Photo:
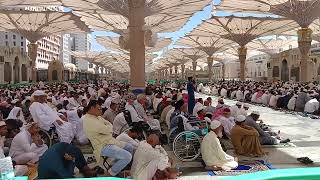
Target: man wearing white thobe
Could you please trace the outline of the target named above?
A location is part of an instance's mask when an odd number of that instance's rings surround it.
[[[79,107],[80,107],[80,105],[76,100],[74,97],[70,97],[68,100],[69,104],[68,102],[67,109],[70,110],[75,109]]]
[[[244,100],[244,95],[242,90],[241,89],[237,90],[236,95],[236,97],[237,101],[241,101]]]
[[[126,105],[125,104],[125,109],[129,111],[130,113],[132,122],[138,122],[143,121],[147,122],[151,129],[156,130],[161,130],[159,121],[150,117],[148,117],[142,105],[137,101],[135,101],[136,98],[134,94],[130,94],[129,96],[128,94],[128,101]],[[140,97],[139,100],[140,102]]]
[[[0,159],[5,158],[4,150],[2,149],[4,149],[4,145],[5,137],[7,133],[7,129],[6,125],[4,121],[0,121]],[[15,175],[18,176],[22,176],[26,175],[28,171],[28,167],[25,165],[15,165],[14,170]]]
[[[224,88],[222,88],[220,92],[220,95],[223,97],[227,97],[227,90]]]
[[[10,149],[9,154],[12,158],[17,164],[26,164],[30,163],[33,164],[38,163],[39,159],[48,148],[43,142],[39,134],[39,128],[37,124],[38,123],[33,122],[26,125],[24,130],[23,130],[14,137],[12,141]]]
[[[287,108],[292,111],[296,110],[295,109],[296,100],[298,96],[295,94],[290,98],[290,99],[287,105]]]
[[[17,100],[13,100],[11,103],[15,105],[11,111],[10,112],[7,118],[8,119],[15,119],[20,120],[23,124],[27,124],[26,123],[23,112],[21,107],[21,103],[20,101],[16,99]]]
[[[267,91],[262,95],[261,99],[261,103],[265,105],[268,105],[270,100],[271,95],[270,95],[268,91]]]
[[[72,124],[68,122],[62,120],[58,115],[56,111],[49,107],[45,101],[46,99],[46,94],[42,91],[36,90],[33,94],[35,101],[31,105],[29,109],[31,114],[34,121],[38,123],[39,127],[44,130],[49,131],[53,124],[56,128],[57,133],[59,137],[60,142],[72,143],[71,142],[74,136],[74,132]]]
[[[311,113],[312,113],[316,112],[319,108],[319,102],[316,98],[312,98],[312,99],[308,101],[305,105],[304,112]]]
[[[236,168],[238,165],[236,158],[233,157],[225,153],[222,148],[219,140],[218,137],[222,138],[222,132],[223,128],[220,122],[215,120],[213,121],[212,121],[210,126],[211,130],[203,139],[201,143],[201,150],[202,158],[206,165],[206,169],[211,170],[230,170]]]
[[[232,128],[233,128],[235,124],[234,119],[234,117],[231,117],[230,109],[224,109],[224,110],[223,114],[216,119],[216,120],[220,121],[223,127],[224,131],[228,138],[229,136],[230,138],[230,133]]]
[[[241,102],[237,102],[236,105],[230,107],[231,115],[232,117],[236,117],[238,114],[238,110],[239,112],[242,106],[242,103]]]
[[[73,125],[74,130],[76,139],[78,140],[80,144],[87,144],[89,143],[88,139],[85,134],[83,127],[83,119],[81,117],[82,112],[82,108],[78,108],[77,110],[68,111],[66,112],[68,121],[69,122]]]
[[[133,179],[140,180],[152,180],[158,170],[163,171],[170,167],[169,158],[167,152],[159,145],[159,140],[153,133],[153,135],[148,136],[147,141],[143,141],[139,144],[138,148],[135,153],[132,164],[131,170],[131,174],[133,178]],[[157,140],[152,140],[151,136],[153,136],[153,138],[157,139],[158,142],[154,142]]]

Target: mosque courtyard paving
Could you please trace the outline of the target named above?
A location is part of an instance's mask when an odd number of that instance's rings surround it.
[[[261,113],[260,117],[272,130],[276,132],[280,130],[282,138],[289,138],[291,142],[289,146],[272,147],[266,147],[265,150],[270,153],[268,156],[258,159],[264,160],[269,163],[275,168],[290,168],[309,167],[320,166],[320,119],[313,119],[283,112],[277,111],[267,107],[258,106],[254,105],[250,105],[249,113],[252,111],[258,111]],[[201,161],[187,162],[179,162],[177,159],[177,163],[183,173],[183,177],[180,178],[185,180],[190,179],[199,179],[203,180],[208,179],[215,179],[218,177],[210,177],[203,167]],[[295,160],[300,157],[304,157],[306,156],[315,161],[313,165],[306,166]],[[234,105],[237,101],[225,99],[225,104],[230,105]],[[240,163],[249,160],[253,160],[255,159],[244,157],[239,157]],[[196,94],[196,98],[206,98],[209,96],[202,94]],[[211,96],[215,107],[218,97]],[[233,150],[228,150],[228,154],[233,154]],[[174,157],[173,153],[169,152],[173,157]]]

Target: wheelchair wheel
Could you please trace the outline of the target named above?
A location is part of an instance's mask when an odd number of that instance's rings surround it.
[[[200,145],[201,141],[199,136],[195,133],[190,131],[186,131],[179,133],[176,137],[173,142],[173,151],[175,155],[179,160],[184,161],[192,161],[196,159],[200,156]]]
[[[45,131],[41,129],[39,132],[39,133],[41,137],[41,138],[48,147],[51,147],[52,145],[52,140],[48,132]]]

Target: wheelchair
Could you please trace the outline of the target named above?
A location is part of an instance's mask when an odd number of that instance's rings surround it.
[[[205,128],[189,131],[185,131],[179,132],[178,128],[176,127],[171,130],[169,136],[169,140],[172,144],[172,148],[175,156],[180,160],[184,162],[193,161],[200,157],[201,153],[200,146],[201,148],[201,142],[204,136],[208,134],[209,130],[207,122],[195,121],[197,122],[190,122],[188,123],[197,124],[205,124]]]
[[[45,129],[40,129],[39,133],[41,137],[41,138],[48,147],[50,147],[55,144],[59,142],[59,138],[57,132],[56,133],[56,129],[53,125],[53,127],[51,127],[49,131],[43,130]]]

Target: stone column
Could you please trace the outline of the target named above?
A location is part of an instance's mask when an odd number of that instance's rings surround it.
[[[0,62],[0,82],[1,84],[4,83],[4,62]]]
[[[22,68],[21,70],[22,66],[22,64],[20,64],[18,65],[19,71],[19,82],[23,81],[22,80],[22,70],[21,72]]]
[[[38,45],[34,43],[30,43],[29,45],[28,43],[28,55],[31,60],[31,78],[33,82],[36,82],[37,78],[36,67],[36,63],[37,53]]]
[[[192,62],[193,76],[195,79],[196,77],[196,73],[197,61],[193,60]]]
[[[164,69],[163,68],[161,75],[161,77],[162,75],[161,80],[165,80],[166,73]]]
[[[207,58],[208,68],[208,76],[209,82],[211,82],[213,73],[212,72],[213,58],[214,57],[209,57]]]
[[[165,78],[164,79],[168,80],[168,76],[169,74],[167,69],[163,70],[165,71]]]
[[[247,48],[244,46],[240,46],[242,47],[238,48],[238,53],[240,64],[240,80],[243,80],[241,81],[245,80],[245,64],[247,52]]]
[[[175,80],[178,80],[178,65],[176,65],[174,66],[175,76]]]
[[[181,77],[184,81],[185,77],[185,64],[181,64]]]
[[[308,68],[307,64],[309,57],[308,55],[310,51],[312,39],[311,37],[312,33],[312,30],[309,28],[302,28],[298,30],[298,42],[300,53],[300,59],[301,57],[300,66],[300,81],[302,82],[306,82],[309,80],[308,77]]]
[[[173,71],[171,65],[169,68],[169,80],[172,80]]]
[[[145,53],[144,34],[145,32],[143,28],[144,24],[145,0],[128,0],[129,10],[129,27],[130,34],[129,32],[130,62],[130,81],[133,92],[137,93],[141,93],[145,88]]]
[[[162,75],[162,71],[160,70],[158,70],[158,80],[161,80]]]
[[[221,71],[222,69],[221,75],[221,77],[224,81],[225,77],[225,65],[226,64],[222,63],[222,66]]]
[[[11,69],[11,82],[9,83],[14,84],[15,83],[14,80],[15,80],[15,76],[14,63],[10,63],[11,67],[10,65]]]
[[[99,67],[97,64],[95,67],[95,73],[94,78],[95,80],[99,79]]]

